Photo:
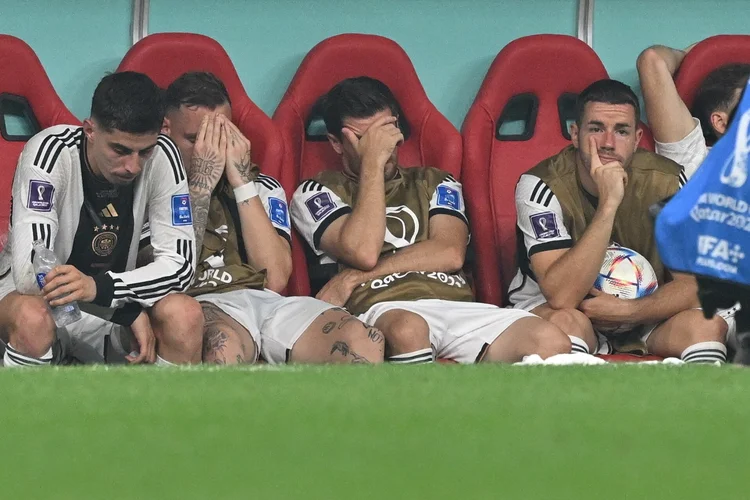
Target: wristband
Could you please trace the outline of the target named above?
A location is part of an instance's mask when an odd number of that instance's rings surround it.
[[[258,196],[259,194],[254,182],[252,181],[233,190],[235,198],[236,203],[240,203],[250,199]]]

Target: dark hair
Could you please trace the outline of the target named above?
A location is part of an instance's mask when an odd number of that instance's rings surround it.
[[[106,75],[99,83],[96,88],[92,99],[91,116],[104,130],[117,130],[130,133],[139,134],[157,132],[161,129],[164,116],[164,108],[162,91],[146,74],[128,71]]]
[[[222,81],[211,72],[186,72],[169,85],[165,93],[166,110],[178,109],[181,105],[206,107],[212,110],[224,104],[231,104],[228,92]]]
[[[381,111],[388,109],[396,116],[400,114],[400,108],[390,89],[381,81],[365,76],[361,76],[343,80],[337,84],[318,100],[313,107],[313,116],[319,115],[323,118],[328,132],[340,139],[344,118],[368,118]]]
[[[737,91],[745,87],[750,76],[750,64],[730,64],[719,67],[708,74],[701,84],[696,94],[691,113],[700,120],[704,135],[711,141],[715,141],[718,137],[711,123],[711,114],[717,111],[730,113],[735,105],[735,96]]]
[[[731,126],[740,107],[739,105],[742,101],[747,91],[748,86],[746,81],[746,85],[743,88],[742,92],[741,92],[739,97],[737,103],[729,114],[727,123],[727,130]]]
[[[624,104],[630,105],[634,108],[636,123],[637,124],[640,117],[640,105],[637,97],[631,88],[627,85],[619,81],[610,79],[603,79],[593,83],[583,90],[578,96],[576,103],[576,123],[580,128],[586,104],[591,102],[611,104],[615,105]]]

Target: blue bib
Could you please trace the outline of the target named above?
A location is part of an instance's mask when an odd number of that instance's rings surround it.
[[[750,181],[748,173],[748,154],[750,150],[750,91],[746,89],[729,129],[710,151],[707,157],[689,181],[666,205],[657,217],[655,230],[658,249],[664,263],[670,269],[750,286]]]

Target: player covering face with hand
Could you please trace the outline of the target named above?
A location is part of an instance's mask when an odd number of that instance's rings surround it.
[[[291,271],[290,225],[285,193],[278,181],[261,173],[259,167],[251,161],[252,145],[231,120],[232,110],[229,95],[222,82],[210,73],[196,72],[183,75],[170,85],[167,91],[167,111],[164,130],[175,141],[186,164],[193,209],[198,255],[196,281],[187,293],[200,302],[205,320],[203,360],[212,364],[253,363],[260,354],[270,363],[298,362],[311,363],[373,363],[383,361],[383,334],[359,321],[341,309],[310,297],[284,297],[277,293],[284,289]]]
[[[316,105],[326,124],[330,144],[341,159],[341,163],[301,183],[292,199],[292,218],[317,258],[310,275],[322,277],[314,284],[318,298],[346,308],[365,322],[378,328],[386,335],[388,361],[402,363],[431,362],[436,355],[465,363],[480,361],[519,361],[527,354],[539,354],[543,357],[570,351],[570,341],[558,328],[531,314],[474,302],[472,292],[462,271],[468,238],[468,225],[460,183],[448,173],[432,167],[403,168],[398,163],[398,146],[405,140],[399,125],[399,107],[389,88],[381,82],[367,77],[346,79],[333,87]]]

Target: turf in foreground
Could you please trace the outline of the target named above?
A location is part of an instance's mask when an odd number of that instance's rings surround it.
[[[747,459],[750,371],[738,368],[634,366],[572,367],[432,366],[416,368],[386,366],[374,368],[337,367],[248,370],[188,370],[72,368],[29,371],[0,370],[0,417],[4,430],[0,477],[0,498],[321,498],[508,498],[517,499],[648,498],[748,498],[744,464]]]

